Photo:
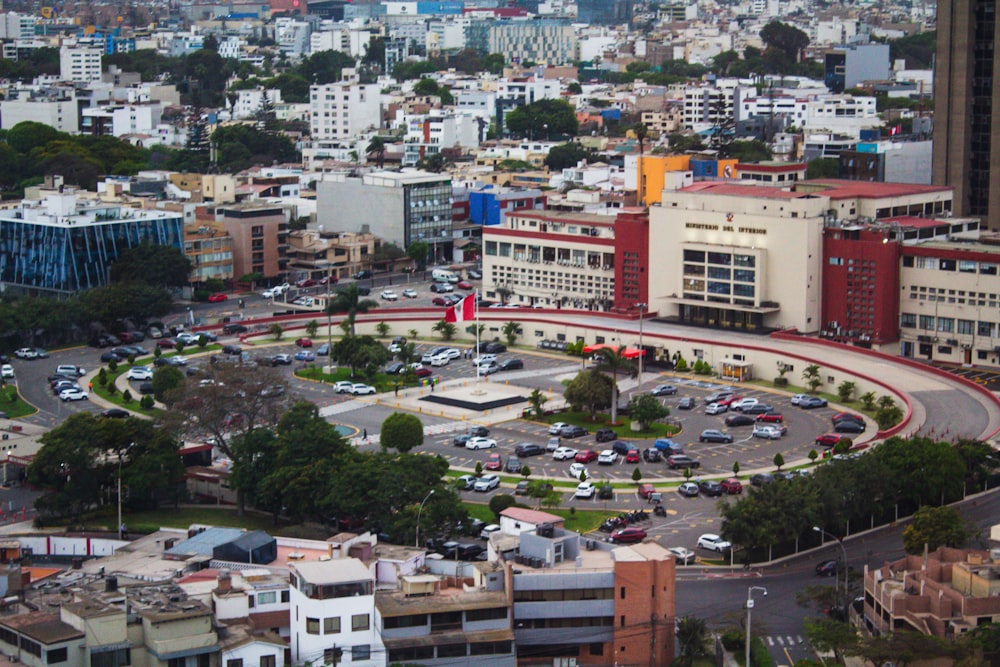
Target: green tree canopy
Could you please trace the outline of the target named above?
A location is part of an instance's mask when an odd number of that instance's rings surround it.
[[[191,262],[179,249],[169,246],[155,245],[151,243],[143,243],[138,246],[124,250],[111,266],[110,275],[111,282],[131,281],[158,287],[180,287],[187,284],[192,268]]]
[[[417,416],[406,413],[394,412],[382,422],[380,434],[380,443],[383,449],[394,449],[402,453],[406,453],[423,444],[424,440],[423,424]]]
[[[942,546],[962,549],[975,533],[975,528],[965,521],[957,508],[950,506],[935,507],[925,506],[917,510],[911,523],[903,530],[903,542],[906,552],[912,554],[921,554],[926,546],[929,551],[933,551]]]
[[[589,160],[593,158],[593,152],[577,143],[571,142],[552,147],[546,157],[544,163],[550,170],[557,171],[575,166],[582,160]]]
[[[578,373],[576,377],[566,385],[564,396],[567,402],[577,411],[588,411],[592,418],[596,417],[597,412],[612,406],[612,394],[614,383],[612,378],[598,371],[592,369]]]
[[[808,35],[801,30],[793,26],[773,19],[760,32],[760,36],[769,49],[776,49],[780,51],[792,62],[797,62],[802,51],[808,46],[810,41]]]
[[[574,108],[565,100],[543,99],[530,104],[520,106],[512,110],[506,115],[504,122],[507,129],[512,135],[528,138],[540,139],[546,136],[558,135],[575,136],[579,127]]]

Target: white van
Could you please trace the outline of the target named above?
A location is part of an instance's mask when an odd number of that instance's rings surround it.
[[[444,269],[434,269],[432,272],[432,277],[434,281],[442,282],[455,283],[459,282],[459,277],[455,272]]]

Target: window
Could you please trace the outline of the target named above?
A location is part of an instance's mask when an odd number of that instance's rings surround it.
[[[506,607],[496,607],[494,608],[476,609],[466,611],[466,622],[507,619],[508,615],[508,611]]]
[[[927,330],[933,330],[935,325],[935,320],[934,316],[924,315],[919,315],[919,328]]]
[[[497,256],[497,241],[486,241],[485,246],[485,254],[489,256]]]
[[[981,336],[990,337],[990,338],[994,337],[994,330],[995,326],[994,323],[988,322],[979,321],[977,324],[977,335]]]
[[[591,643],[589,646],[589,651],[590,655],[597,656],[604,655],[604,643]]]
[[[466,644],[449,644],[447,645],[439,645],[437,649],[437,654],[438,658],[449,657],[465,657],[467,654]]]
[[[830,257],[829,262],[830,266],[843,266],[844,262],[843,258],[834,257]]]
[[[965,335],[972,335],[974,331],[974,322],[970,320],[959,319],[957,322],[957,333]]]
[[[265,593],[260,593],[256,596],[256,600],[257,604],[272,604],[276,602],[277,598],[277,592],[267,592]]]
[[[106,651],[101,651],[97,649],[91,649],[90,662],[91,667],[123,667],[131,664],[129,648]]]
[[[323,618],[323,634],[336,634],[341,632],[341,622],[340,617]]]
[[[259,667],[275,667],[276,663],[276,657],[273,655],[266,655],[260,657],[260,663]]]
[[[66,662],[68,658],[68,652],[66,647],[46,651],[46,664],[54,664]]]
[[[480,642],[470,644],[470,655],[497,655],[508,654],[512,652],[511,642],[507,641],[498,641],[494,642]]]
[[[901,313],[901,327],[908,328],[916,328],[916,314],[912,313]]]
[[[226,661],[226,667],[243,667],[243,659],[232,659]]]
[[[358,645],[351,648],[352,656],[352,661],[370,660],[371,654],[370,645]]]
[[[958,271],[965,273],[976,273],[977,267],[977,262],[973,261],[963,260],[958,261]]]
[[[368,614],[357,614],[352,616],[352,631],[364,631],[370,629],[370,619]]]
[[[320,633],[320,624],[318,618],[307,618],[306,629],[308,634],[319,635]]]
[[[943,271],[952,271],[952,272],[956,270],[956,261],[952,259],[943,259],[943,258],[939,260],[939,269]]]
[[[910,268],[914,268],[914,258],[911,256],[904,256],[902,259],[902,263],[903,267]]]
[[[937,331],[947,333],[951,333],[954,329],[954,318],[949,318],[939,317],[938,322]]]

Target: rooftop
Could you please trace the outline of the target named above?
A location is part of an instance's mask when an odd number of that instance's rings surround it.
[[[677,191],[683,193],[697,193],[746,198],[751,198],[786,199],[784,200],[811,198],[817,196],[812,193],[795,192],[778,188],[713,181],[695,183]]]
[[[515,507],[511,507],[502,511],[500,515],[519,521],[536,524],[545,523],[551,523],[555,525],[561,525],[564,521],[563,517],[540,511]]]
[[[372,580],[373,576],[368,567],[359,560],[352,558],[344,558],[335,560],[311,562],[297,562],[290,564],[292,570],[298,574],[304,581],[317,585],[337,584]]]
[[[953,188],[946,186],[941,186],[895,183],[857,181],[842,179],[819,179],[800,182],[796,185],[796,189],[811,188],[819,185],[821,193],[833,199],[862,198],[882,198],[899,197],[938,192],[951,192]]]
[[[431,613],[457,610],[505,607],[509,604],[505,591],[488,592],[479,590],[467,591],[461,588],[440,588],[435,594],[423,596],[417,595],[407,595],[399,590],[376,592],[375,603],[383,617],[399,616],[424,613]]]
[[[63,642],[78,638],[82,638],[84,634],[59,619],[59,615],[42,612],[31,612],[24,614],[0,619],[0,626],[4,626],[47,645]]]

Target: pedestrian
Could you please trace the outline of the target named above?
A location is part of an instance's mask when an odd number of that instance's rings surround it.
[[[435,383],[433,379],[429,380],[430,384],[430,388],[432,393],[434,392],[434,387],[436,383]]]
[[[368,439],[367,429],[365,427],[363,430],[363,438],[366,443],[367,443]]]
[[[396,397],[398,397],[399,393],[399,384],[397,383],[394,387],[394,392]]]
[[[89,391],[93,391],[93,384],[94,383],[90,382],[88,384],[88,389]]]

